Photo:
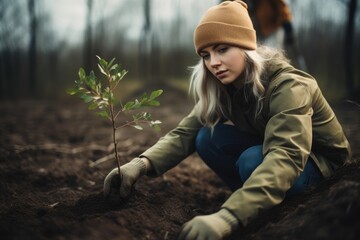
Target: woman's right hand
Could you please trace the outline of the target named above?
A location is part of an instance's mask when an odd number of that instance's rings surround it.
[[[113,194],[119,194],[121,199],[127,198],[130,194],[133,186],[140,176],[145,175],[147,171],[147,168],[150,164],[147,158],[136,158],[131,161],[120,168],[121,177],[119,178],[118,168],[113,169],[106,177],[104,181],[103,191],[106,198],[110,197]]]

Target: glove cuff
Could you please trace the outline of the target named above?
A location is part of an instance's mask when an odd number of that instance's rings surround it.
[[[232,230],[234,230],[238,227],[239,223],[239,221],[230,211],[225,208],[222,208],[218,213],[219,217],[223,219],[224,221],[230,225]]]
[[[130,163],[138,167],[140,171],[140,175],[145,175],[147,172],[147,167],[143,160],[140,158],[134,158]]]

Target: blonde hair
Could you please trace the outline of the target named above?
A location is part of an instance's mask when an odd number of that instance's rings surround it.
[[[213,128],[222,118],[230,119],[231,113],[231,101],[225,86],[214,76],[209,71],[201,59],[198,64],[192,67],[192,72],[190,80],[189,94],[194,98],[196,105],[196,116],[203,125]],[[281,50],[263,46],[258,46],[256,50],[244,50],[246,63],[242,78],[245,79],[244,88],[245,99],[248,103],[253,98],[256,102],[255,117],[261,113],[263,106],[263,101],[268,83],[268,71],[270,66],[279,62],[284,61],[290,61],[286,58]]]

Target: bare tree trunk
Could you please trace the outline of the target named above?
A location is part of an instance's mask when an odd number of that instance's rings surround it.
[[[159,41],[156,32],[153,32],[153,34],[151,40],[151,55],[149,56],[150,62],[150,68],[151,84],[158,84],[162,82],[163,82],[163,80],[161,76],[160,77],[161,67],[160,69],[161,48],[159,45]]]
[[[6,75],[6,69],[5,65],[7,61],[6,59],[5,52],[6,47],[2,47],[4,48],[0,51],[0,99],[6,99],[7,95],[7,89],[8,81]],[[4,28],[8,26],[4,18],[6,5],[4,1],[0,1],[0,20],[2,24],[0,26],[0,41],[3,45],[5,43],[4,34],[1,33],[5,31]]]
[[[359,89],[355,89],[354,76],[353,55],[354,50],[353,47],[354,34],[355,26],[355,19],[357,3],[357,0],[351,0],[349,1],[348,10],[348,19],[346,32],[345,47],[345,59],[344,61],[345,65],[346,83],[347,89],[351,98],[359,98],[358,93],[359,93]]]
[[[86,26],[84,42],[84,51],[83,58],[85,69],[85,70],[89,71],[92,69],[93,57],[94,57],[92,51],[92,24],[91,20],[92,18],[92,14],[93,0],[87,0],[87,9],[86,22]]]
[[[30,21],[30,40],[28,52],[29,70],[29,85],[30,95],[34,97],[38,96],[37,95],[37,86],[36,75],[37,61],[36,57],[37,37],[37,22],[35,10],[35,0],[28,0],[28,9]]]
[[[150,5],[150,0],[144,0],[144,23],[141,34],[140,38],[139,47],[139,67],[140,77],[142,81],[148,81],[150,77],[149,55],[151,46],[151,38],[150,34],[151,26]]]
[[[6,48],[1,51],[0,56],[0,70],[1,84],[0,88],[1,90],[0,95],[0,99],[7,99],[11,97],[12,98],[16,97],[15,86],[18,81],[15,76],[17,71],[16,72],[15,66],[18,66],[18,52],[16,52],[16,53],[9,48]]]

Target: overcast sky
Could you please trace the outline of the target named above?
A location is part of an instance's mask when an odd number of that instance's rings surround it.
[[[44,4],[44,11],[49,10],[51,14],[51,20],[54,27],[59,34],[66,34],[69,41],[76,42],[84,31],[86,15],[86,0],[43,0]],[[152,20],[154,23],[167,22],[171,20],[180,12],[184,21],[188,21],[194,24],[198,21],[200,14],[193,13],[197,8],[199,12],[203,12],[209,7],[216,4],[219,0],[151,0]],[[143,22],[143,11],[142,6],[143,0],[103,0],[94,2],[101,2],[101,6],[94,5],[94,14],[93,19],[97,18],[96,14],[100,14],[104,16],[111,16],[122,9],[126,9],[126,11],[121,13],[124,17],[124,21],[129,22],[129,30],[127,33],[129,38],[137,38],[141,30]]]
[[[49,11],[52,26],[59,38],[61,38],[70,43],[76,43],[81,41],[84,33],[86,14],[86,0],[43,0],[44,7],[42,7],[44,12]],[[218,0],[151,0],[152,18],[152,24],[162,30],[161,24],[166,24],[180,14],[181,25],[185,30],[191,34],[199,19],[206,9],[218,3]],[[130,40],[137,39],[141,31],[143,24],[143,0],[94,0],[95,4],[93,8],[93,21],[102,17],[117,16],[113,23],[115,28],[120,24],[126,25],[126,30],[123,34]],[[328,19],[329,21],[344,22],[347,18],[347,7],[344,0],[333,1],[325,0],[288,0],[292,8],[297,10],[293,11],[294,17],[294,26],[298,28],[313,24],[311,15],[315,14],[323,19]],[[359,21],[360,17],[358,13],[357,22]],[[359,28],[358,22],[355,29]]]

